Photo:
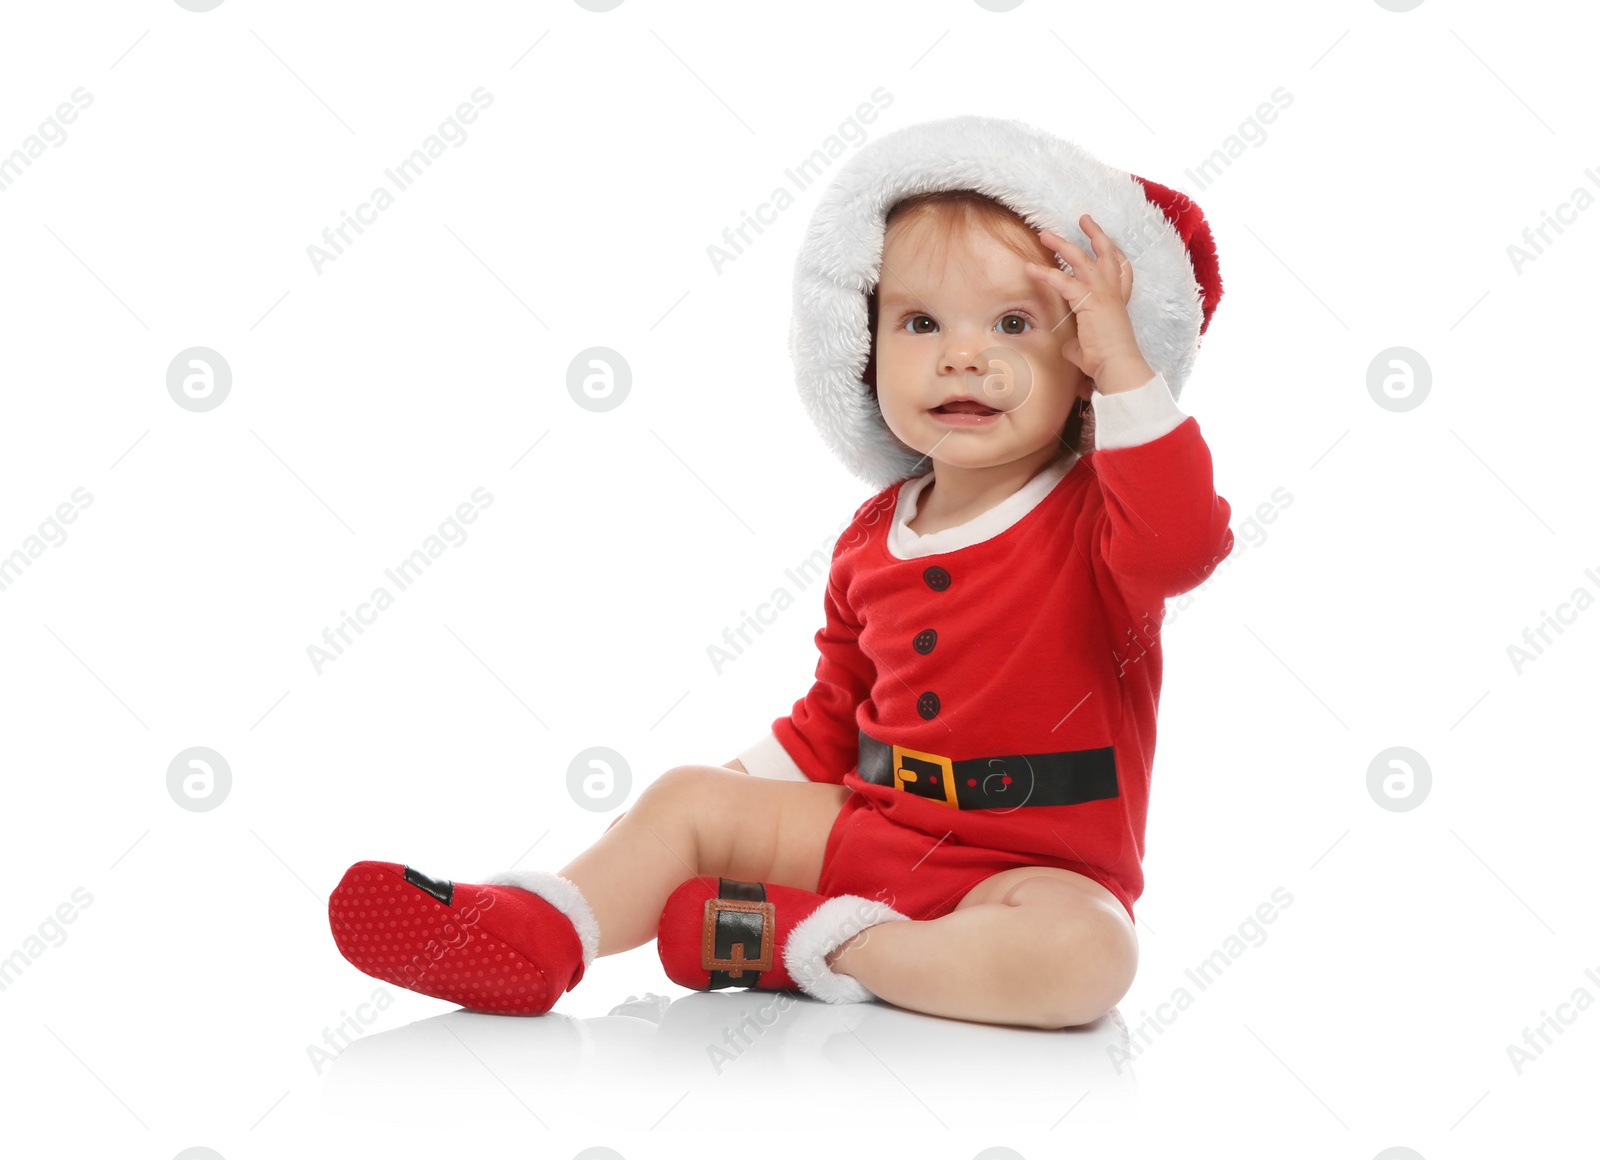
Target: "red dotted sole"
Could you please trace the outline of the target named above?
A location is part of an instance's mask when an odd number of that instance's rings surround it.
[[[553,1005],[546,976],[538,967],[501,940],[481,930],[463,928],[459,914],[390,870],[352,868],[329,898],[330,922],[339,951],[362,972],[391,984],[484,1013],[523,1015],[543,1014]]]

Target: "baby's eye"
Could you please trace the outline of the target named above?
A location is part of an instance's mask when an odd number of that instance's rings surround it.
[[[1012,313],[1003,317],[997,325],[1004,327],[1008,321],[1014,320],[1022,322],[1026,329],[1011,329],[1003,330],[1002,333],[1015,336],[1025,333],[1032,328],[1031,320],[1019,313]]]
[[[911,327],[911,333],[918,334],[924,334],[933,333],[933,330],[922,330],[916,329],[916,324],[920,322],[926,322],[932,325],[934,320],[925,315],[918,314],[914,314],[907,317],[902,324],[902,330],[909,323]]]

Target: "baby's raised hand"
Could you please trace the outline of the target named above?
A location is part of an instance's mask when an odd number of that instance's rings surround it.
[[[1067,326],[1061,353],[1091,379],[1102,393],[1114,393],[1144,385],[1153,375],[1136,342],[1126,307],[1133,285],[1132,265],[1087,212],[1079,222],[1095,249],[1093,256],[1048,229],[1040,231],[1040,239],[1063,258],[1072,272],[1031,262],[1025,266],[1029,275],[1044,281],[1064,297],[1075,326]]]

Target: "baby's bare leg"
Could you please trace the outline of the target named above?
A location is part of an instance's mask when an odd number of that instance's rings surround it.
[[[600,930],[599,955],[618,953],[652,940],[668,896],[683,880],[707,874],[745,881],[775,883],[816,890],[827,834],[851,790],[831,784],[767,779],[715,766],[681,766],[667,771],[641,793],[638,799],[597,841],[558,872],[576,884],[594,911]]]
[[[1125,910],[1104,887],[1081,875],[1055,868],[1020,867],[995,874],[968,892],[956,909],[935,920],[885,923],[869,928],[827,957],[835,972],[850,975],[883,1000],[915,1011],[981,1022],[1057,1029],[1091,1022],[1112,1008],[1130,988],[1137,964],[1137,940]]]

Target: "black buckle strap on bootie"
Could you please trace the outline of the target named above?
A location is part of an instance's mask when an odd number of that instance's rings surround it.
[[[405,865],[404,876],[406,881],[418,887],[446,906],[450,906],[453,896],[453,882],[441,879],[435,879]]]
[[[869,783],[891,787],[959,809],[1008,809],[1023,806],[1059,806],[1117,797],[1119,792],[1113,747],[1047,753],[953,760],[943,755],[887,744],[859,731],[858,775]]]
[[[719,877],[718,897],[705,900],[702,946],[702,966],[710,972],[709,991],[733,986],[749,988],[756,986],[761,972],[771,969],[775,947],[775,904],[766,900],[765,886],[758,882],[743,882]]]

